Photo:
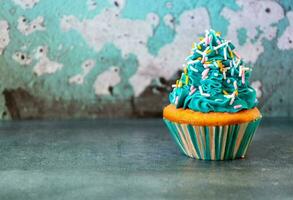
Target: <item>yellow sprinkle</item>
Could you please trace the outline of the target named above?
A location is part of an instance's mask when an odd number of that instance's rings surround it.
[[[216,32],[216,36],[220,36],[221,34],[221,32]]]
[[[228,51],[230,52],[230,56],[233,60],[234,56],[232,51]]]
[[[203,58],[199,57],[198,56],[197,60],[201,60]]]
[[[192,49],[194,49],[195,45],[196,44],[192,43]]]
[[[201,50],[201,46],[199,45],[197,45],[197,47],[200,51]]]
[[[182,81],[179,81],[178,87],[181,88],[183,84],[182,85]]]
[[[184,67],[184,74],[187,74],[187,67]]]
[[[223,71],[223,65],[221,61],[217,61],[217,63],[219,67],[221,72]]]
[[[176,80],[176,87],[178,87],[179,82],[180,81]]]
[[[202,41],[204,40],[204,37],[199,37],[199,40]]]
[[[227,91],[223,90],[223,92],[225,95],[229,95]]]
[[[238,90],[235,90],[235,95],[238,96]]]
[[[189,80],[189,77],[187,75],[185,80],[186,84],[188,84]]]
[[[206,54],[208,54],[213,50],[210,49],[209,48],[206,52]]]
[[[211,64],[213,62],[210,61],[206,61],[205,64]]]

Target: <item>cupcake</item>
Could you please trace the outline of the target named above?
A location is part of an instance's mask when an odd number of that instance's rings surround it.
[[[258,102],[256,98],[256,91],[250,86],[249,79],[252,68],[244,62],[235,50],[235,46],[228,40],[223,39],[219,33],[213,30],[205,31],[205,37],[201,38],[199,42],[192,45],[191,53],[186,59],[181,77],[172,85],[173,89],[169,96],[170,104],[164,108],[163,114],[163,118],[174,140],[184,154],[192,158],[204,160],[229,160],[245,157],[247,149],[258,126],[262,115],[256,107]]]

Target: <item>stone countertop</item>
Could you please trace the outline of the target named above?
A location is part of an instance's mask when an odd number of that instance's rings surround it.
[[[55,199],[186,199],[293,199],[293,119],[271,119],[263,120],[248,151],[247,159],[231,161],[197,161],[181,155],[171,138],[166,127],[160,119],[135,120],[97,120],[65,121],[12,121],[0,122],[0,199]]]

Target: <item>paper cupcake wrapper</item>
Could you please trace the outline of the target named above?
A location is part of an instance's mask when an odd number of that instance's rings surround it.
[[[195,126],[188,124],[182,124],[174,122],[164,119],[165,122],[174,140],[184,154],[190,157],[203,160],[229,160],[238,158],[242,158],[246,155],[247,149],[258,126],[260,122],[260,118],[250,122],[233,125],[217,126]]]

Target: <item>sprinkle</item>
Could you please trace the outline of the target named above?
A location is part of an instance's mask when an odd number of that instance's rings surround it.
[[[204,93],[201,86],[199,86],[199,90],[201,95],[206,97],[210,97],[210,94],[206,93]]]
[[[216,32],[216,36],[219,36],[217,37],[221,36],[221,32]]]
[[[172,88],[177,88],[177,85],[176,84],[172,84]]]
[[[195,72],[198,72],[198,70],[191,66],[189,66],[190,69]]]
[[[229,84],[231,82],[230,79],[227,79],[227,83]]]
[[[240,60],[241,58],[238,53],[234,51],[234,53],[236,56],[236,58],[237,56]]]
[[[212,52],[211,48],[210,50],[209,48],[207,51],[206,49],[206,54],[208,54]]]
[[[208,31],[206,29],[205,40],[206,45],[210,44],[209,43]]]
[[[176,96],[175,101],[175,105],[177,105],[179,101],[179,96]]]
[[[235,96],[233,95],[231,98],[229,105],[232,105],[233,104],[235,100]]]
[[[223,92],[225,95],[229,95],[227,91],[223,90]]]
[[[199,45],[197,45],[197,49],[201,50],[201,46]]]
[[[187,67],[184,67],[184,74],[187,74]]]
[[[212,46],[212,35],[209,36],[209,42],[211,48]]]
[[[201,63],[205,63],[207,60],[207,56],[206,58],[204,54],[203,57],[201,61]]]
[[[237,82],[238,81],[234,81],[233,83],[235,91],[236,90],[238,89]]]
[[[242,60],[238,59],[236,65],[236,67],[238,67],[240,63],[240,61]]]
[[[191,85],[190,90],[194,89],[194,87],[195,86]]]
[[[205,79],[207,76],[210,69],[209,68],[205,69],[202,73],[202,79]]]
[[[196,90],[196,88],[195,88],[191,89],[191,91],[189,93],[189,95],[192,95]]]
[[[213,64],[207,64],[210,62],[205,62],[205,64],[203,64],[204,68],[207,68],[213,66]]]
[[[231,76],[234,76],[234,73],[235,69],[233,67],[231,70]]]
[[[243,71],[242,74],[242,84],[245,84],[245,71]]]
[[[226,78],[226,73],[227,72],[223,71],[223,76],[225,80]]]
[[[186,86],[189,82],[189,78],[190,77],[186,76],[185,82]]]
[[[193,60],[191,61],[190,61],[187,63],[188,65],[198,63],[200,61],[198,60]]]
[[[238,109],[242,107],[243,106],[239,104],[237,105],[236,106],[235,104],[234,109]]]
[[[242,73],[242,66],[240,66],[239,71],[239,77],[241,77]]]
[[[180,88],[181,88],[183,84],[182,85],[182,81],[179,81],[178,86]]]
[[[203,56],[204,54],[205,53],[198,50],[196,50],[197,53]]]
[[[224,46],[229,45],[227,44],[231,41],[227,41],[227,42],[221,44],[215,47],[214,50],[216,50]]]
[[[225,46],[224,51],[224,60],[227,60],[227,48]]]

